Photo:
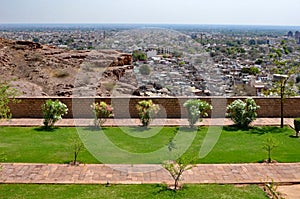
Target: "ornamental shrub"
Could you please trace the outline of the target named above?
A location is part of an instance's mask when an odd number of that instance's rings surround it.
[[[143,126],[146,127],[149,125],[152,118],[154,114],[158,114],[156,113],[160,110],[159,106],[153,103],[152,100],[143,100],[137,103],[136,108],[138,111],[139,118],[142,123]]]
[[[296,134],[296,137],[299,137],[300,125],[300,118],[295,118],[294,121],[294,126]]]
[[[243,128],[247,128],[248,127],[250,123],[256,119],[257,115],[256,111],[260,108],[255,102],[252,98],[247,98],[244,103],[241,99],[236,100],[229,105],[227,107],[227,116],[230,117],[233,122],[239,127]]]
[[[52,101],[54,100],[48,99],[42,106],[43,116],[44,120],[43,124],[46,129],[49,128],[53,127],[56,122],[61,119],[63,115],[67,114],[68,109],[66,105],[58,100]]]
[[[193,128],[196,123],[198,120],[202,120],[202,117],[204,117],[208,116],[208,114],[207,112],[212,109],[212,106],[207,103],[207,102],[197,99],[193,99],[189,100],[184,103],[184,107],[187,109],[188,115],[188,119],[190,127]]]
[[[113,117],[113,112],[112,114],[113,109],[112,106],[111,106],[106,103],[102,101],[103,102],[97,103],[93,103],[91,106],[92,110],[94,114],[94,124],[96,127],[100,127],[106,122],[107,118]]]

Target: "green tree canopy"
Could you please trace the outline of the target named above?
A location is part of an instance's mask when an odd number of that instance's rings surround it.
[[[147,60],[147,56],[144,52],[140,51],[134,51],[132,56],[134,61],[146,61]]]
[[[18,94],[17,90],[11,87],[7,82],[0,82],[0,120],[3,119],[8,119],[12,117],[12,114],[10,113],[9,102],[11,102],[11,101],[15,103],[19,101],[14,98],[18,95]]]

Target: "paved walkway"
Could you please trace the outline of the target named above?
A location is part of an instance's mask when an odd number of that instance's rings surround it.
[[[0,126],[39,126],[43,125],[43,119],[27,118],[19,118],[15,119],[0,121]],[[150,126],[187,126],[188,124],[187,119],[166,119],[155,119],[151,122]],[[64,119],[57,122],[55,126],[89,126],[93,125],[93,119],[84,119]],[[139,119],[108,119],[104,125],[105,126],[136,126],[141,125]],[[196,124],[197,125],[207,125],[205,126],[212,125],[220,126],[227,125],[231,125],[234,123],[230,119],[226,118],[216,118],[212,119],[203,119],[203,121]],[[258,126],[265,125],[280,126],[280,118],[258,118],[250,125]],[[285,124],[293,127],[293,118],[285,118]]]
[[[74,166],[63,164],[34,164],[6,163],[2,165],[2,170],[0,176],[0,183],[36,183],[59,184],[63,183],[70,184],[104,184],[108,182],[115,184],[133,184],[172,183],[172,179],[168,172],[159,165],[113,165],[89,164]],[[286,164],[279,163],[275,164],[207,164],[197,165],[183,174],[183,183],[204,183],[208,184],[212,183],[225,184],[242,184],[271,182],[272,181],[280,183],[300,183],[300,163],[290,163]]]

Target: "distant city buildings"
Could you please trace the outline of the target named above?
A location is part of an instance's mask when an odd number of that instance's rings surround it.
[[[132,53],[135,51],[140,51],[146,54],[146,60],[133,62],[134,68],[132,72],[135,79],[136,95],[159,96],[166,96],[170,95],[177,96],[186,96],[215,95],[222,96],[245,95],[256,95],[260,96],[265,95],[263,91],[271,87],[273,82],[273,73],[272,69],[276,68],[272,60],[280,54],[282,60],[292,60],[296,63],[300,63],[299,56],[300,31],[274,32],[270,31],[230,30],[225,31],[217,29],[213,31],[211,30],[182,30],[179,32],[171,30],[150,28],[146,29],[119,30],[115,29],[107,30],[75,30],[59,30],[19,31],[0,31],[0,37],[18,40],[28,40],[45,44],[57,46],[61,48],[82,50],[87,49],[112,49],[128,53]],[[148,65],[152,72],[146,76],[141,74],[139,68],[143,65]],[[121,78],[120,83],[126,87],[132,87],[132,80],[127,78]],[[278,51],[283,40],[286,42],[286,52]],[[122,87],[117,88],[122,92]]]

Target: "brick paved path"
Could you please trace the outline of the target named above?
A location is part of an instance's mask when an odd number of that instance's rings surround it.
[[[0,126],[43,126],[43,119],[27,118],[22,118],[20,119],[13,119],[6,121],[0,121]],[[150,126],[187,126],[188,124],[187,119],[155,119],[151,122]],[[93,125],[93,119],[64,119],[57,122],[55,126],[89,126]],[[139,119],[108,119],[104,126],[137,126],[141,124]],[[199,125],[217,125],[221,126],[226,125],[231,125],[234,123],[230,119],[226,118],[217,118],[213,119],[203,119],[203,121],[196,124]],[[267,125],[280,126],[280,118],[257,118],[251,125],[258,126],[263,125]],[[293,127],[293,118],[285,118],[285,124]]]
[[[62,183],[73,184],[103,184],[109,182],[115,184],[139,184],[144,183],[148,184],[155,183],[171,183],[172,179],[166,170],[163,169],[161,165],[112,165],[90,164],[75,166],[64,164],[34,164],[6,163],[2,165],[2,170],[0,176],[0,183],[53,183],[58,184]],[[183,178],[183,183],[212,183],[229,184],[258,183],[268,182],[272,181],[282,183],[300,183],[300,163],[290,163],[286,164],[280,163],[275,164],[206,164],[198,165],[192,169],[185,172]]]

